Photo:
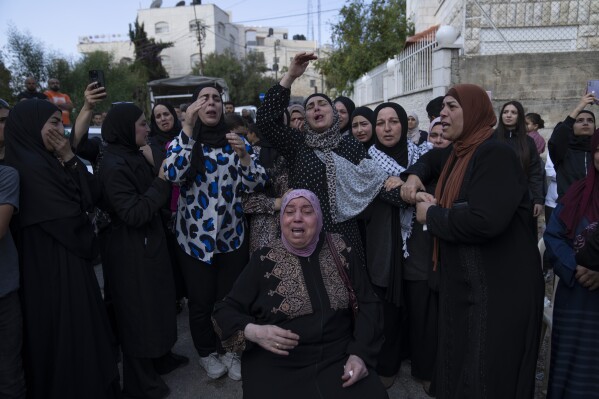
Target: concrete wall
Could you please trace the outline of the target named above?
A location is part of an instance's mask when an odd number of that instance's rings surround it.
[[[589,51],[585,52],[554,53],[546,54],[529,54],[477,56],[470,57],[466,56],[454,57],[452,61],[452,84],[461,83],[470,83],[477,84],[492,92],[492,97],[495,110],[499,112],[501,105],[510,100],[519,100],[523,105],[526,112],[537,112],[542,116],[548,129],[553,128],[557,122],[562,121],[578,103],[586,89],[587,81],[591,79],[599,79],[599,51]]]

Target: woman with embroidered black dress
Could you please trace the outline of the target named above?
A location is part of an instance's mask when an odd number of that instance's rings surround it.
[[[102,183],[103,197],[102,209],[110,214],[111,224],[101,235],[103,268],[110,285],[118,332],[123,354],[123,393],[127,396],[138,398],[164,398],[171,391],[160,376],[186,363],[184,358],[173,355],[170,351],[176,340],[177,334],[174,284],[164,230],[159,211],[170,198],[170,185],[165,179],[163,173],[155,177],[152,166],[141,153],[140,147],[145,146],[149,130],[144,114],[140,108],[130,102],[113,105],[102,124],[102,137],[106,144],[99,167],[98,175]]]
[[[87,215],[100,195],[100,186],[74,154],[64,133],[60,110],[52,103],[42,100],[26,100],[18,103],[11,111],[6,126],[6,164],[15,168],[20,174],[20,211],[15,217],[15,240],[19,254],[24,334],[23,356],[28,399],[42,399],[121,398],[118,370],[116,364],[116,347],[91,261],[97,256],[98,249],[93,230]]]
[[[200,363],[210,378],[216,379],[228,372],[229,379],[241,380],[240,358],[236,352],[225,353],[216,336],[210,318],[215,302],[225,296],[248,261],[248,241],[242,204],[242,194],[262,188],[267,179],[264,168],[258,163],[250,145],[244,138],[228,129],[224,119],[224,110],[221,96],[222,88],[217,84],[208,83],[197,87],[188,108],[182,131],[169,145],[164,169],[168,180],[181,186],[176,225],[176,234],[179,245],[178,255],[187,289],[190,327],[193,341],[200,358]]]
[[[387,394],[373,369],[382,341],[382,324],[380,302],[372,291],[364,267],[349,243],[338,234],[324,233],[322,214],[317,196],[308,190],[293,190],[284,196],[280,218],[281,236],[253,254],[251,260],[225,299],[216,304],[213,319],[224,346],[236,350],[243,350],[243,391],[245,399],[262,398],[369,398],[373,399],[386,398]]]
[[[369,158],[365,147],[350,134],[341,136],[339,128],[339,116],[331,101],[325,94],[319,93],[312,94],[305,100],[306,118],[302,132],[287,126],[282,122],[280,116],[286,108],[289,101],[291,84],[305,72],[309,62],[318,58],[312,53],[298,53],[291,63],[288,71],[278,84],[274,85],[267,93],[263,105],[258,111],[257,123],[264,135],[285,158],[289,169],[289,187],[308,189],[316,194],[320,200],[323,212],[325,231],[343,234],[352,244],[355,250],[363,257],[363,250],[356,218],[376,196],[399,206],[403,205],[397,189],[400,183],[383,171]]]
[[[436,268],[440,268],[439,307],[439,328],[437,398],[490,398],[533,398],[536,366],[543,309],[544,283],[536,240],[530,231],[531,206],[526,176],[514,151],[492,135],[496,117],[487,93],[477,85],[459,84],[450,89],[444,99],[441,114],[443,136],[454,144],[439,151],[430,151],[404,173],[410,174],[401,190],[405,200],[416,200],[416,217],[435,238],[433,255]],[[439,177],[434,197],[427,193],[415,190]]]
[[[251,145],[260,163],[264,167],[269,178],[263,190],[258,190],[252,193],[243,195],[243,209],[249,223],[250,247],[250,255],[256,250],[268,244],[274,239],[280,235],[279,218],[280,209],[283,195],[289,190],[287,165],[283,156],[264,138],[262,133],[255,128],[254,132],[259,140]]]

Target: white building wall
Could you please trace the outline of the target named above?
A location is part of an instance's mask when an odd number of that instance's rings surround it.
[[[112,54],[115,62],[128,61],[133,61],[135,57],[134,54],[134,45],[129,41],[92,42],[87,37],[78,39],[80,42],[77,47],[79,52],[84,54],[99,51],[107,52]]]
[[[196,18],[201,21],[205,28],[206,36],[201,50],[203,56],[215,52],[220,54],[230,50],[237,54],[241,54],[239,43],[239,27],[230,22],[229,14],[212,4],[202,5],[144,9],[138,10],[138,21],[144,24],[148,36],[153,38],[158,42],[173,42],[174,46],[163,50],[161,55],[168,58],[170,65],[167,71],[171,77],[183,76],[190,73],[194,63],[199,61],[200,49],[198,43],[196,31],[192,26]],[[157,30],[157,23],[159,28],[168,27],[167,31]]]

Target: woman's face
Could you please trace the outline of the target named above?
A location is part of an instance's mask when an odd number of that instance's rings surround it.
[[[345,106],[342,102],[339,101],[334,104],[337,111],[339,115],[339,126],[342,127],[346,125],[348,123],[350,116]]]
[[[506,128],[512,128],[516,126],[518,119],[518,112],[517,108],[513,105],[512,104],[508,104],[503,108],[502,115],[502,121]]]
[[[162,105],[157,105],[154,109],[153,114],[154,112],[154,117],[157,125],[161,131],[166,132],[170,131],[174,125],[174,116],[170,112],[166,106]]]
[[[534,123],[529,119],[531,118],[525,118],[527,132],[535,131],[538,130],[538,125]]]
[[[314,132],[322,133],[331,127],[333,123],[333,109],[329,102],[324,97],[316,96],[311,98],[306,105],[306,121]]]
[[[451,142],[443,137],[443,129],[440,123],[434,126],[429,134],[428,139],[433,145],[434,148],[443,148],[447,147]]]
[[[372,131],[372,126],[369,120],[362,116],[358,115],[353,118],[352,123],[352,133],[356,139],[362,143],[368,142],[372,137],[373,132]]]
[[[412,116],[408,116],[408,129],[415,129],[413,128],[417,127],[417,123],[416,119]]]
[[[464,123],[463,114],[463,110],[461,106],[455,98],[451,96],[446,96],[443,100],[443,106],[440,114],[442,126],[443,136],[446,140],[455,141],[462,135]]]
[[[62,116],[60,111],[57,111],[51,115],[42,128],[41,133],[42,139],[45,149],[53,153],[55,150],[52,144],[50,144],[48,137],[51,130],[55,130],[62,135],[64,135],[64,127],[62,121]]]
[[[315,210],[310,202],[305,197],[298,197],[290,201],[284,209],[281,226],[282,233],[285,238],[294,248],[301,249],[307,246],[311,241],[317,232],[318,218]]]
[[[378,113],[376,123],[376,134],[378,139],[381,144],[387,147],[393,147],[399,142],[402,132],[402,126],[396,111],[390,107],[381,109]]]
[[[141,147],[147,144],[147,138],[150,130],[148,125],[144,114],[142,114],[135,123],[135,140],[137,147]]]
[[[595,129],[595,123],[591,114],[584,112],[578,115],[575,120],[573,127],[573,131],[574,135],[579,136],[583,135],[592,136]]]
[[[208,100],[206,102],[199,111],[199,116],[202,123],[208,126],[214,126],[218,124],[221,118],[223,111],[222,100],[218,90],[212,87],[208,87],[201,90],[199,94],[198,93],[198,98],[204,97]]]

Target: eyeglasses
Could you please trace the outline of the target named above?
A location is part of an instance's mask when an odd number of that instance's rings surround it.
[[[10,105],[5,100],[1,99],[0,100],[0,108],[3,108],[10,109]]]

